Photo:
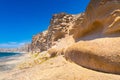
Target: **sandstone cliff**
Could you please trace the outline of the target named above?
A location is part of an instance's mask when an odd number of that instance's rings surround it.
[[[53,16],[51,20],[50,25],[48,29],[48,43],[49,41],[48,46],[50,47],[54,45],[56,44],[53,42],[57,41],[62,38],[66,38],[64,37],[69,34],[69,32],[70,22],[71,24],[74,18],[74,15],[72,15],[64,13],[59,13],[61,14],[57,14],[53,15]]]
[[[54,53],[58,54],[59,53],[64,53],[65,58],[70,61],[74,62],[80,65],[81,66],[88,68],[105,72],[115,73],[120,74],[120,51],[119,47],[120,35],[120,1],[118,0],[91,0],[85,12],[77,15],[72,15],[64,13],[57,14],[53,15],[53,16],[50,22],[50,25],[47,31],[39,34],[33,37],[32,44],[32,50],[34,51],[38,50],[39,51],[43,51],[48,50],[48,53],[50,50],[50,54]]]
[[[82,21],[78,19],[79,20],[75,21],[73,27],[75,26],[76,27],[73,32],[73,36],[76,41],[76,43],[66,49],[65,55],[66,59],[74,62],[80,65],[88,68],[105,72],[115,73],[120,74],[120,53],[119,45],[120,31],[120,1],[118,0],[91,0],[91,1],[86,10],[84,15],[82,17],[83,20]],[[81,16],[80,17],[81,19]],[[80,22],[82,23],[79,23]]]
[[[47,43],[48,31],[44,31],[44,32],[38,34],[34,36],[33,35],[31,46],[31,50],[34,51],[38,51],[39,52],[47,50]]]
[[[120,1],[118,0],[91,0],[87,8],[86,9],[85,13],[82,17],[82,20],[83,19],[81,23],[81,20],[75,21],[75,24],[72,26],[76,26],[76,30],[74,32],[74,37],[77,39],[83,36],[88,35],[91,33],[96,31],[101,33],[101,35],[104,35],[111,34],[119,32],[120,28],[119,29],[120,25]],[[81,17],[79,18],[77,19],[80,19]]]
[[[72,15],[64,13],[59,13],[61,14],[54,14],[50,22],[50,25],[47,31],[45,31],[34,36],[33,35],[31,47],[32,51],[41,51],[39,52],[45,51],[55,45],[58,40],[62,38],[66,38],[64,37],[69,34],[69,31],[70,23],[71,25],[74,19],[74,15]]]

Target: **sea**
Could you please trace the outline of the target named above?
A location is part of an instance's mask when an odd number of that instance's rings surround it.
[[[20,53],[7,52],[0,52],[0,58],[3,58],[13,56],[19,55]]]
[[[7,71],[13,69],[15,67],[15,63],[12,63],[18,59],[18,57],[22,55],[21,53],[17,53],[9,52],[0,52],[0,72],[5,71]]]

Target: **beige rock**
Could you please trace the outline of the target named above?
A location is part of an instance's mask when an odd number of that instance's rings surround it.
[[[74,19],[74,15],[63,13],[59,13],[61,14],[57,14],[53,15],[52,19],[51,20],[50,25],[48,29],[48,47],[51,47],[55,45],[54,42],[57,41],[62,38],[66,38],[64,37],[69,34],[69,32],[70,22],[71,24]]]
[[[93,30],[99,28],[101,29],[102,27],[101,33],[104,34],[109,34],[113,33],[120,32],[119,29],[120,31],[120,1],[118,0],[91,0],[83,16],[81,16],[78,18],[77,19],[74,24],[73,27],[75,26],[76,28],[74,34],[74,38],[77,39],[88,34],[90,34],[88,33],[95,31]],[[81,23],[81,19],[82,17],[82,21]]]
[[[46,50],[50,48],[55,45],[56,45],[55,41],[56,42],[60,39],[65,37],[65,36],[69,34],[69,27],[71,24],[73,20],[74,16],[74,15],[64,13],[60,13],[58,14],[54,14],[50,22],[50,25],[47,31],[45,31],[34,36],[33,35],[31,47],[32,51],[36,51],[41,52]]]
[[[87,68],[93,69],[95,70],[107,72],[120,74],[120,50],[119,46],[120,42],[120,37],[116,37],[112,38],[99,38],[94,40],[84,41],[80,41],[77,43],[76,43],[70,47],[68,48],[67,49],[65,53],[65,56],[67,60],[74,62],[78,64]]]
[[[54,48],[50,48],[48,51],[48,52],[50,55],[50,57],[54,57],[57,56],[58,50]]]
[[[38,34],[34,36],[33,35],[31,46],[31,50],[34,51],[38,51],[39,52],[48,50],[47,49],[47,39],[48,31],[44,31],[44,32]]]
[[[33,37],[32,44],[32,49],[35,50],[39,50],[41,51],[48,50],[49,54],[52,55],[57,55],[63,53],[65,53],[65,58],[68,60],[76,63],[87,68],[105,72],[114,73],[120,74],[120,51],[119,47],[120,41],[120,2],[119,0],[91,0],[85,12],[77,15],[72,15],[64,13],[57,14],[53,15],[53,16],[50,22],[50,25],[46,34],[47,35],[43,35],[43,33],[37,35]]]
[[[73,28],[72,31],[71,36],[72,34],[77,43],[66,49],[65,55],[66,59],[67,59],[76,63],[80,65],[91,69],[107,72],[120,74],[120,48],[119,50],[120,39],[119,34],[120,36],[120,1],[118,0],[91,0],[84,14],[82,14],[76,17],[76,19],[71,27]]]

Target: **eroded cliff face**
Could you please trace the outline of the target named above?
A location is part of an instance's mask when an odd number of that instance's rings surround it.
[[[87,68],[88,68],[105,72],[115,73],[120,74],[120,49],[118,44],[120,44],[120,23],[120,0],[91,0],[83,16],[81,16],[75,21],[73,27],[76,27],[73,32],[73,36],[76,41],[76,43],[66,49],[65,54],[66,59],[68,60],[76,63]],[[82,17],[82,21],[80,20],[78,20]]]
[[[119,36],[120,26],[120,1],[118,0],[91,0],[85,12],[80,14],[74,15],[63,13],[58,14],[54,14],[50,22],[50,25],[47,31],[48,32],[44,32],[45,34],[44,36],[43,33],[38,34],[33,37],[32,42],[32,51],[44,51],[50,48],[55,45],[58,41],[59,40],[66,37],[67,36],[73,36],[74,40],[77,41],[81,40],[81,38],[87,37],[85,36],[89,36],[91,37],[87,38],[88,39],[111,36]],[[89,35],[93,35],[95,36],[91,36]],[[117,34],[119,35],[116,35]]]
[[[55,45],[55,41],[57,41],[59,39],[63,38],[67,35],[73,35],[74,39],[77,41],[79,41],[80,38],[85,36],[88,35],[94,34],[98,34],[95,38],[107,36],[113,36],[111,35],[118,33],[119,35],[120,25],[120,7],[120,1],[118,0],[91,0],[87,8],[86,9],[85,13],[83,13],[76,15],[71,15],[64,13],[56,14],[52,17],[50,25],[48,31],[48,46],[50,47],[54,45]]]
[[[55,45],[56,45],[56,43],[59,39],[64,38],[65,38],[66,35],[69,35],[69,28],[72,23],[74,19],[74,15],[72,15],[64,13],[59,13],[61,14],[54,14],[50,22],[50,25],[47,31],[40,33],[36,35],[32,38],[32,42],[31,47],[32,45],[32,51],[37,51],[42,52],[40,51],[45,51]]]
[[[119,32],[120,28],[120,1],[118,0],[91,0],[87,8],[86,9],[85,14],[82,16],[83,21],[82,19],[82,22],[81,21],[81,20],[75,21],[74,25],[72,25],[77,27],[75,33],[74,31],[74,36],[76,39],[89,34],[91,32],[98,30],[100,31],[102,35],[106,35],[109,34]],[[79,18],[78,19],[82,18],[81,17]],[[80,22],[82,23],[78,23]]]
[[[58,14],[53,15],[53,17],[52,17],[48,31],[48,43],[49,41],[48,46],[51,47],[56,44],[55,43],[55,42],[62,38],[66,37],[65,36],[69,34],[69,29],[70,25],[72,22],[74,18],[74,15],[72,15],[64,13],[62,13]]]
[[[31,50],[34,51],[40,52],[43,51],[47,50],[47,41],[48,31],[44,31],[44,32],[38,34],[34,36],[33,35],[31,46]]]
[[[72,61],[80,65],[91,69],[107,72],[120,74],[120,60],[119,62],[120,56],[120,49],[118,48],[120,43],[119,44],[120,38],[120,0],[91,0],[85,12],[77,15],[72,15],[64,13],[56,14],[52,17],[47,33],[44,35],[41,33],[33,37],[32,48],[33,50],[37,49],[41,51],[48,50],[48,53],[50,50],[50,54],[55,53],[55,54],[60,53],[64,54],[66,59],[70,61]],[[54,49],[48,49],[52,47]]]

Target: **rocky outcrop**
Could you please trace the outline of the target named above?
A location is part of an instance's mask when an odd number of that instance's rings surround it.
[[[61,14],[54,14],[50,22],[50,25],[47,31],[40,33],[34,36],[33,35],[31,47],[32,51],[37,51],[41,52],[46,50],[50,48],[55,45],[58,40],[65,37],[65,36],[69,34],[69,27],[73,20],[74,16],[75,15],[72,15],[64,13],[59,13]]]
[[[119,32],[120,28],[120,1],[118,0],[91,0],[86,10],[84,15],[79,17],[77,21],[76,20],[73,26],[76,26],[76,31],[74,31],[74,38],[77,39],[83,36],[87,35],[92,32],[96,30],[100,30],[102,28],[101,32],[104,36],[105,35],[113,33]],[[82,16],[82,20],[81,22],[81,18]]]
[[[91,1],[87,8],[85,12],[86,13],[81,16],[78,17],[76,21],[74,21],[73,29],[73,33],[72,33],[77,43],[66,49],[65,54],[66,59],[76,63],[80,65],[91,69],[107,72],[120,74],[120,51],[119,47],[120,37],[120,1],[118,0],[91,0]]]
[[[85,12],[77,15],[72,15],[64,13],[57,14],[53,15],[53,16],[50,22],[50,25],[47,32],[43,33],[41,33],[33,37],[32,44],[32,50],[36,50],[40,51],[49,50],[47,51],[51,53],[49,54],[55,54],[64,53],[66,58],[67,59],[76,63],[80,65],[91,69],[107,72],[116,73],[120,74],[120,68],[119,70],[120,64],[120,60],[119,62],[120,56],[119,41],[120,41],[119,37],[120,33],[120,1],[118,0],[91,0]],[[53,49],[48,49],[51,48]]]
[[[84,67],[96,70],[107,72],[116,73],[120,74],[120,50],[119,46],[120,42],[120,37],[116,38],[102,38],[93,40],[85,41],[80,41],[77,43],[76,43],[67,49],[65,53],[65,56],[67,60],[74,62]]]
[[[55,42],[62,38],[66,38],[64,37],[69,34],[69,29],[70,25],[72,22],[74,18],[74,15],[72,15],[64,13],[59,13],[61,14],[57,14],[53,15],[52,19],[51,20],[50,25],[48,29],[48,43],[49,41],[48,46],[51,47],[56,44],[55,43]]]
[[[44,32],[38,34],[34,36],[33,35],[31,46],[31,50],[34,51],[38,51],[39,52],[48,50],[47,49],[47,43],[48,31],[44,31]]]

